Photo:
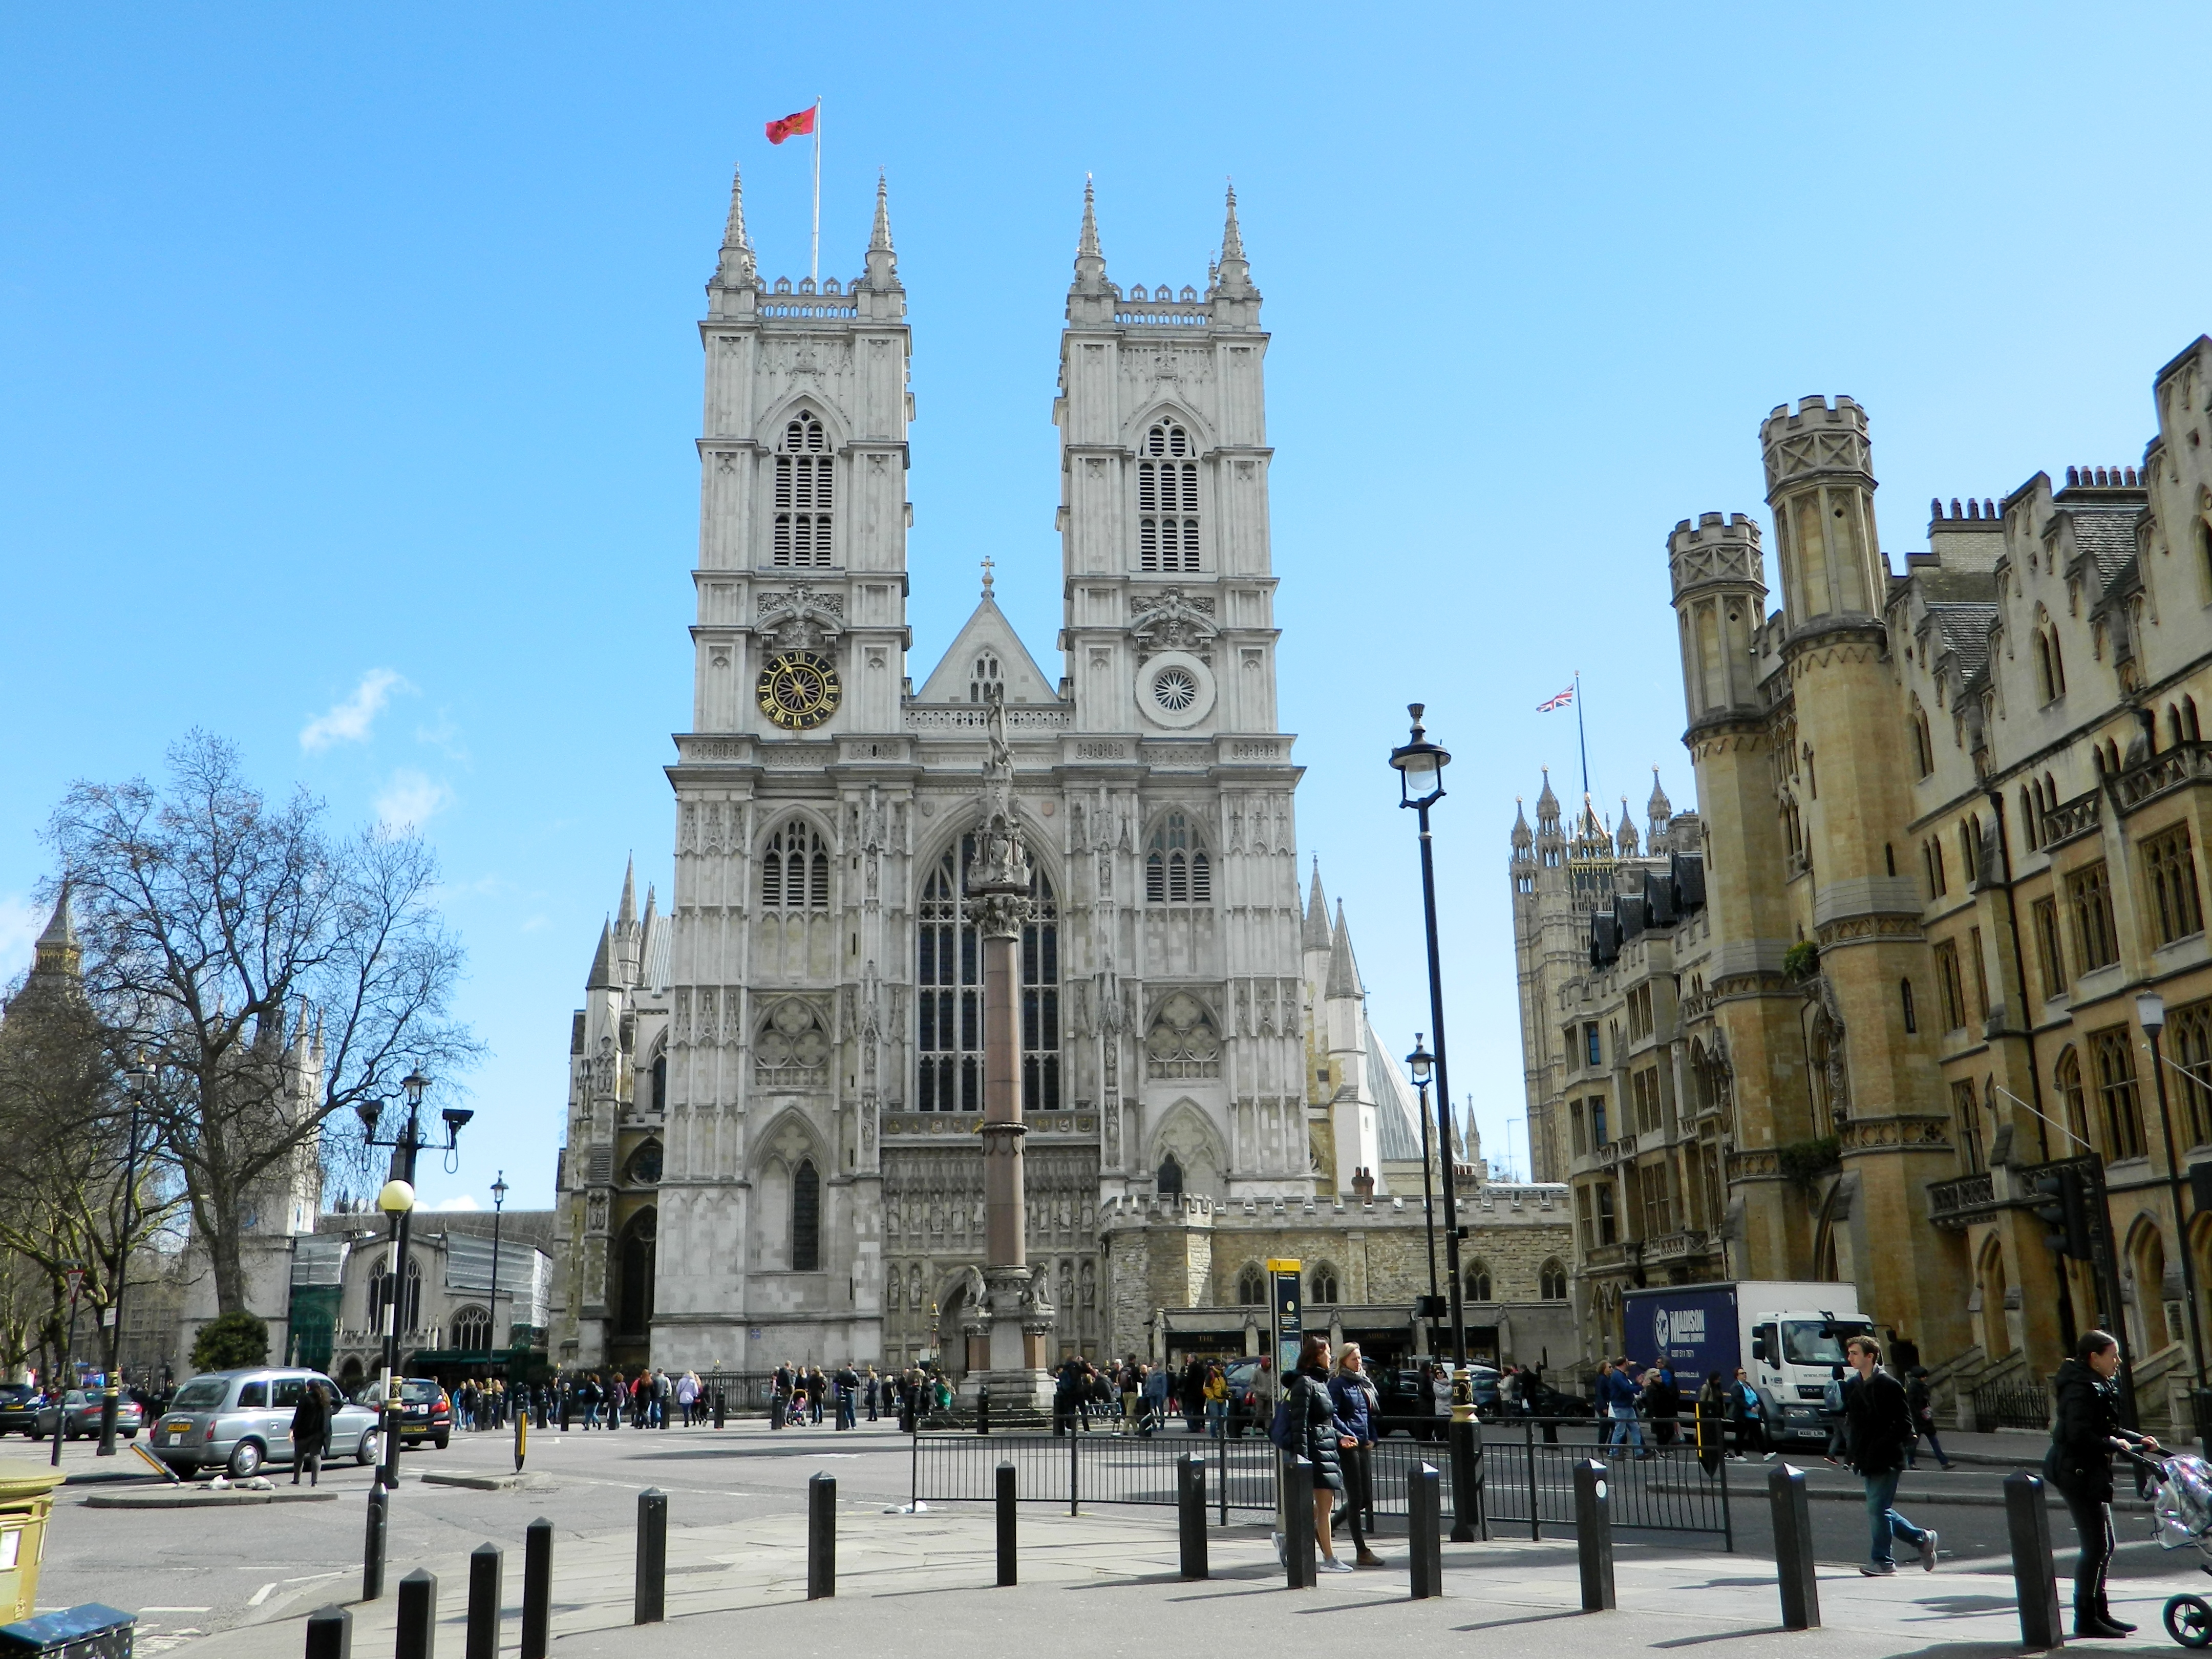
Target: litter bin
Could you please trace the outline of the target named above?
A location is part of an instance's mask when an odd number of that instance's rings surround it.
[[[88,1603],[0,1626],[0,1659],[129,1659],[132,1656],[136,1616],[103,1604]]]
[[[52,1492],[64,1478],[62,1471],[42,1463],[20,1460],[0,1460],[0,1625],[27,1619],[33,1612],[46,1523],[52,1506]]]

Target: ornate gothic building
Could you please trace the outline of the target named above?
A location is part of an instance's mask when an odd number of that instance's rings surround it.
[[[637,915],[630,887],[601,942],[573,1036],[569,1129],[559,1177],[556,1359],[758,1370],[784,1358],[957,1357],[983,1255],[979,941],[962,904],[994,703],[1002,704],[1015,769],[1013,799],[1036,875],[1019,985],[1030,1261],[1049,1265],[1060,1352],[1152,1347],[1165,1307],[1241,1304],[1239,1275],[1272,1249],[1271,1227],[1331,1228],[1333,1301],[1370,1283],[1342,1241],[1381,1211],[1382,1231],[1419,1226],[1419,1151],[1413,1099],[1368,1032],[1347,934],[1300,903],[1291,738],[1278,728],[1261,308],[1231,198],[1206,290],[1109,283],[1087,188],[1059,363],[1062,672],[1048,676],[985,592],[943,660],[915,686],[907,659],[908,323],[882,188],[863,272],[848,283],[761,278],[735,185],[708,312],[692,730],[676,737],[674,890],[668,915]],[[1395,1261],[1372,1285],[1410,1299]],[[1528,1299],[1552,1282],[1532,1257]],[[1217,1229],[1252,1237],[1217,1251]]]

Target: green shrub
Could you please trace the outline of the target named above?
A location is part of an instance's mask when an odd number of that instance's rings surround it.
[[[195,1370],[203,1371],[233,1370],[266,1363],[269,1349],[269,1331],[265,1321],[243,1310],[222,1315],[201,1328],[194,1341],[191,1358]]]

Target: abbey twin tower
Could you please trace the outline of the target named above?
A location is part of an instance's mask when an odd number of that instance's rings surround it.
[[[761,1370],[783,1358],[903,1360],[957,1352],[983,1255],[979,941],[962,900],[994,702],[1002,702],[1016,769],[1014,798],[1036,873],[1019,991],[1030,1261],[1049,1265],[1060,1349],[1095,1355],[1152,1348],[1153,1310],[1238,1300],[1235,1285],[1279,1239],[1224,1246],[1217,1232],[1335,1219],[1347,1201],[1404,1220],[1403,1191],[1420,1192],[1416,1109],[1372,1042],[1355,994],[1334,1038],[1323,1018],[1331,959],[1350,942],[1299,889],[1291,739],[1278,725],[1261,315],[1231,196],[1206,290],[1110,284],[1087,186],[1052,416],[1060,432],[1063,673],[1048,677],[1019,641],[988,591],[918,690],[908,665],[909,325],[882,188],[862,274],[848,283],[762,278],[735,183],[707,313],[691,730],[676,736],[674,887],[666,913],[626,885],[573,1025],[569,1129],[559,1174],[555,1362]],[[1331,1288],[1346,1297],[1366,1276],[1344,1264]]]

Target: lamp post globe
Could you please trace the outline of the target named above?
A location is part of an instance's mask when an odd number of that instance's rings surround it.
[[[378,1209],[387,1215],[395,1217],[410,1212],[415,1206],[416,1195],[412,1184],[404,1180],[395,1178],[386,1182],[379,1192],[376,1201]]]

